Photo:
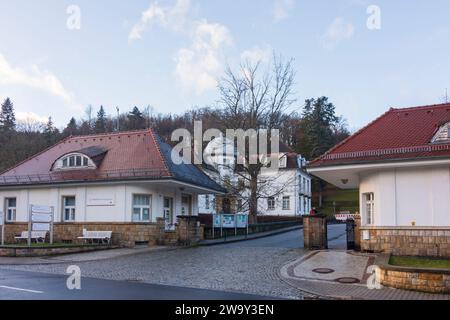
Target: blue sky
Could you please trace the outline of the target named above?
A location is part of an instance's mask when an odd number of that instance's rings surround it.
[[[57,0],[0,0],[0,100],[11,96],[19,118],[29,117],[44,118],[52,116],[58,126],[64,126],[72,116],[82,118],[87,105],[92,104],[96,110],[102,103],[109,114],[115,113],[115,105],[125,111],[136,105],[140,107],[151,105],[155,112],[179,113],[192,107],[213,104],[217,99],[216,80],[221,76],[226,65],[236,66],[243,59],[270,59],[272,52],[295,59],[297,104],[299,110],[305,98],[326,95],[335,103],[338,113],[346,118],[351,129],[359,128],[392,106],[403,107],[444,102],[445,88],[450,88],[450,58],[450,23],[448,17],[450,2],[444,0],[424,1],[338,0],[332,1],[266,0],[227,1],[221,0],[129,0],[73,0],[69,1]],[[381,30],[368,30],[366,23],[369,15],[366,11],[370,4],[380,7]],[[71,4],[80,9],[80,29],[67,28],[67,20],[75,15],[66,12]]]

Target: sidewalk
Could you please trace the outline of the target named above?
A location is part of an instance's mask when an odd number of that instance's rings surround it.
[[[288,232],[295,230],[299,230],[304,227],[301,225],[296,226],[265,232],[250,234],[248,236],[244,235],[234,236],[223,238],[207,240],[203,240],[199,242],[199,246],[208,246],[217,245],[242,241],[257,239],[271,236]]]
[[[366,271],[368,266],[373,265],[376,255],[334,250],[332,251],[324,250],[326,251],[315,251],[282,267],[279,273],[280,278],[289,285],[296,288],[312,298],[332,299],[363,300],[450,300],[450,295],[440,294],[434,294],[403,290],[384,287],[378,290],[374,289],[370,290],[367,286],[367,281],[370,275]],[[346,281],[356,281],[356,284],[344,284],[337,281],[339,279]]]
[[[104,250],[81,253],[76,253],[63,255],[39,257],[0,257],[0,265],[40,265],[57,264],[75,262],[82,262],[103,260],[139,254],[156,251],[169,250],[174,249],[170,247],[158,246],[142,246],[144,247],[128,248],[123,248]]]

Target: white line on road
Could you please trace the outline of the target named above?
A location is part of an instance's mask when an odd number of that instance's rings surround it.
[[[0,288],[8,289],[12,290],[28,292],[33,293],[42,294],[43,292],[44,291],[40,291],[28,289],[14,287],[6,286],[0,286]]]

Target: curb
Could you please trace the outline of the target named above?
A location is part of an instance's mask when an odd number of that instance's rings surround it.
[[[245,241],[246,241],[268,237],[275,235],[286,233],[291,231],[303,229],[303,225],[298,225],[300,226],[291,227],[277,230],[273,232],[269,233],[259,234],[261,235],[255,234],[255,236],[239,239],[231,239],[229,240],[225,239],[222,241],[213,242],[209,243],[198,243],[197,246],[210,246],[219,245],[238,242]]]

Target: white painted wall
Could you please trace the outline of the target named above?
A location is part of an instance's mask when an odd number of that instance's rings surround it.
[[[164,197],[172,197],[174,200],[174,217],[181,214],[181,201],[182,191],[177,187],[172,188],[155,185],[148,183],[142,183],[140,184],[124,184],[93,186],[67,187],[56,187],[32,188],[16,190],[0,191],[0,198],[1,210],[5,212],[5,199],[13,197],[17,198],[17,205],[16,222],[24,222],[28,221],[28,209],[31,204],[53,206],[55,209],[55,222],[61,222],[63,217],[62,206],[62,200],[64,196],[76,196],[76,222],[132,222],[132,200],[133,194],[142,194],[151,195],[152,199],[151,206],[151,221],[156,223],[156,219],[163,216],[163,201]],[[88,206],[89,199],[109,198],[114,200],[114,205]],[[198,193],[182,192],[192,196],[192,215],[198,215]]]
[[[426,168],[403,168],[379,170],[360,175],[360,209],[362,216],[362,224],[365,225],[366,220],[363,194],[373,192],[375,197],[375,206],[374,225],[379,226],[412,226],[413,221],[418,226],[450,226],[450,167],[430,167]]]

